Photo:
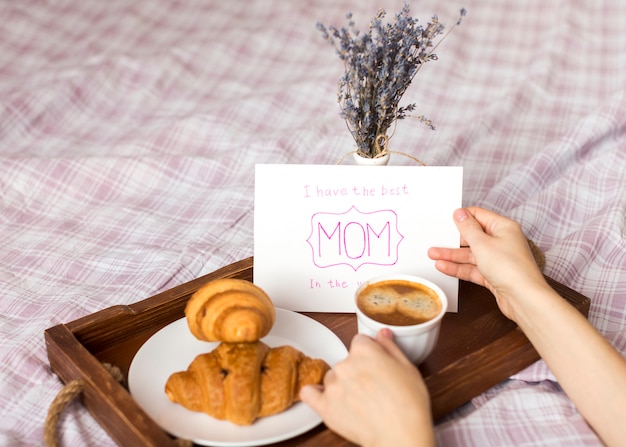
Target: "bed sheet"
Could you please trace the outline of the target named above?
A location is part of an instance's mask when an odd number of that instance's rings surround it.
[[[390,14],[400,10],[402,1],[361,2],[342,0],[284,1],[66,0],[11,0],[0,3],[0,359],[0,445],[15,446],[40,445],[47,408],[63,385],[49,368],[43,330],[117,304],[130,304],[253,254],[253,176],[255,163],[335,164],[354,146],[336,105],[336,85],[343,68],[333,49],[322,39],[315,22],[344,26],[348,10],[363,27],[382,5]],[[412,14],[426,22],[435,12],[446,25],[454,23],[462,6],[469,14],[437,50],[439,60],[424,67],[403,99],[435,122],[435,132],[411,118],[399,122],[390,149],[412,154],[430,165],[464,166],[464,205],[479,205],[515,218],[546,255],[546,274],[592,299],[589,320],[624,354],[626,345],[626,4],[620,0],[466,0],[462,2],[410,1]],[[541,360],[458,410],[437,425],[438,443],[443,446],[601,445]],[[113,445],[112,441],[81,405],[70,405],[62,418],[61,441],[64,446]],[[413,164],[411,159],[395,155],[390,164]]]

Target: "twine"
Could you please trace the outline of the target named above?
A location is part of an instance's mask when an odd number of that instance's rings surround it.
[[[424,162],[417,158],[409,154],[403,152],[397,151],[388,151],[386,150],[378,154],[374,157],[369,157],[362,152],[358,150],[353,150],[355,151],[350,151],[344,154],[336,163],[336,165],[340,165],[344,161],[346,157],[352,154],[358,154],[366,158],[380,158],[388,154],[396,154],[404,156],[411,159],[416,162],[422,166],[428,166]]]
[[[85,387],[85,382],[81,379],[76,379],[67,383],[57,394],[49,407],[44,426],[44,443],[46,447],[60,447],[58,434],[59,422],[63,412],[68,405],[82,393]],[[102,363],[103,367],[110,373],[117,382],[122,382],[124,377],[119,367],[106,363]],[[181,447],[190,447],[194,444],[191,441],[183,439],[174,439],[174,445]]]
[[[58,393],[49,408],[44,427],[44,444],[48,447],[59,447],[60,445],[58,438],[58,423],[63,411],[69,403],[82,393],[84,388],[84,384],[82,380],[72,380]]]
[[[383,157],[389,154],[396,154],[404,156],[411,159],[416,162],[422,166],[427,166],[424,162],[417,158],[409,154],[403,152],[395,151],[388,150],[389,137],[383,134],[379,134],[375,139],[374,142],[377,154],[373,157],[369,157],[364,153],[359,150],[351,151],[346,153],[340,158],[336,164],[340,166],[346,157],[352,154],[358,154],[365,158],[372,158],[374,159]]]
[[[386,152],[388,147],[389,139],[385,134],[378,134],[374,140],[375,144],[375,148],[377,153],[379,153]],[[382,148],[381,145],[381,141],[382,143]]]

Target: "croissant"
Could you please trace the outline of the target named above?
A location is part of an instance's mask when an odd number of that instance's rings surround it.
[[[197,338],[204,341],[219,341],[235,343],[257,341],[269,332],[275,321],[275,311],[273,303],[267,294],[259,287],[248,281],[237,279],[219,279],[208,283],[196,291],[187,303],[185,313],[190,331]]]
[[[171,401],[179,404],[192,411],[203,412],[217,419],[230,421],[239,425],[251,425],[257,418],[278,413],[283,411],[299,400],[299,391],[304,385],[321,383],[330,366],[323,360],[310,358],[291,346],[283,346],[270,348],[264,343],[260,341],[249,343],[221,343],[211,352],[198,355],[191,363],[186,371],[177,372],[171,375],[166,383],[165,392]]]

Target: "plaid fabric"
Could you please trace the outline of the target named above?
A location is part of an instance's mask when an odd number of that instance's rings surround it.
[[[400,9],[402,1],[356,2],[329,0],[286,2],[275,0],[231,1],[67,0],[25,0],[0,3],[0,359],[0,445],[40,445],[47,408],[62,385],[49,368],[42,331],[113,305],[132,303],[253,254],[253,175],[255,163],[337,163],[354,145],[338,112],[335,87],[343,65],[315,28],[316,21],[343,27],[348,10],[363,29],[381,4],[392,14]],[[399,123],[390,148],[411,154],[430,165],[464,165],[464,204],[477,204],[515,218],[546,255],[548,275],[592,299],[590,320],[621,352],[626,352],[626,5],[622,0],[469,0],[463,3],[422,0],[412,5],[412,13],[425,22],[436,12],[445,24],[455,23],[461,5],[470,13],[438,49],[439,61],[427,64],[406,93],[404,103],[417,102],[417,114],[425,114],[438,128],[433,132],[411,117]],[[438,442],[444,446],[601,445],[541,361],[457,410],[437,427]],[[112,445],[112,441],[81,405],[70,405],[62,418],[61,440],[64,446]],[[391,164],[414,164],[411,159],[394,154]]]

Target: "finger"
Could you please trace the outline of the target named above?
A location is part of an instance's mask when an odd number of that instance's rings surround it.
[[[330,370],[328,370],[324,376],[323,381],[323,385],[325,386],[331,384],[335,379],[336,381],[336,375],[335,371],[332,367]],[[342,362],[341,362],[337,364],[336,363],[335,368],[336,368]],[[345,361],[346,360],[342,361],[345,362]]]
[[[485,229],[490,220],[489,216],[481,212],[486,210],[479,209],[482,211],[474,211],[477,215],[481,217],[486,224],[484,225],[480,222],[477,219],[471,212],[463,208],[461,208],[456,210],[453,214],[454,221],[461,235],[463,241],[465,241],[470,247],[475,243],[480,243],[487,236]]]
[[[349,350],[351,354],[355,348],[359,350],[361,346],[366,346],[369,344],[373,343],[373,339],[369,336],[364,334],[358,333],[351,340],[350,348]]]
[[[322,408],[323,387],[319,385],[306,385],[301,388],[299,395],[301,401],[308,405],[315,411],[319,413]]]
[[[490,210],[483,208],[475,206],[470,206],[465,208],[465,210],[479,222],[484,226],[495,219],[501,218],[502,216]]]
[[[496,213],[495,212],[478,207],[469,207],[465,209],[481,227],[486,234],[492,236],[496,236],[499,230],[503,225],[506,226],[510,224],[517,224],[517,222]]]
[[[377,333],[375,339],[362,334],[357,334],[352,340],[350,351],[350,356],[360,357],[362,355],[369,357],[372,355],[378,355],[382,354],[386,356],[392,356],[393,358],[400,359],[404,357],[404,355],[393,340],[393,333],[387,328],[383,328]]]
[[[476,264],[475,258],[470,248],[468,247],[457,248],[435,247],[431,247],[428,251],[428,256],[434,260],[440,260],[462,264]]]
[[[435,265],[436,269],[445,274],[465,281],[469,281],[479,285],[485,285],[485,281],[484,278],[475,265],[471,264],[460,264],[443,260],[436,260]]]
[[[388,328],[383,328],[378,332],[376,336],[376,340],[383,349],[393,358],[403,363],[412,363],[405,355],[394,341],[394,335],[392,331]]]

